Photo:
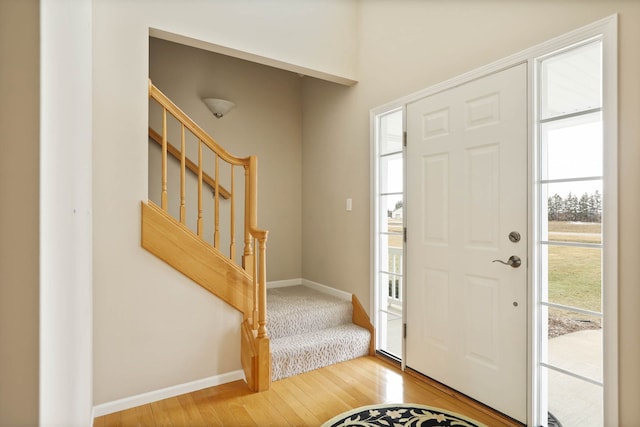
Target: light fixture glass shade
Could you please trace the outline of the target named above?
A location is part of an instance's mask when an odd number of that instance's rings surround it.
[[[216,118],[220,118],[222,117],[235,107],[235,103],[227,100],[222,99],[210,98],[204,98],[203,101]]]

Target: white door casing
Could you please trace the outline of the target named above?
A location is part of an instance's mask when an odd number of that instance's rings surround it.
[[[521,64],[407,104],[406,199],[407,248],[406,300],[406,365],[522,422],[527,420],[527,169],[527,65]],[[507,261],[511,256],[518,256],[523,263],[518,269],[492,260]],[[509,238],[511,231],[519,232],[520,240],[513,243]]]

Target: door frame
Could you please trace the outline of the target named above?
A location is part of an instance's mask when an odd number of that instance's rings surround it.
[[[603,120],[605,124],[603,134],[605,145],[604,151],[603,192],[603,210],[608,213],[603,220],[603,235],[607,236],[603,262],[603,281],[608,284],[603,288],[603,312],[607,313],[603,328],[603,384],[604,425],[618,424],[618,298],[618,251],[617,132],[617,56],[617,34],[618,18],[615,14],[608,17],[461,75],[370,110],[371,176],[371,271],[375,270],[377,264],[375,239],[377,159],[376,155],[376,116],[394,109],[403,109],[406,130],[406,104],[523,63],[528,65],[528,200],[529,205],[528,220],[529,245],[527,249],[533,266],[537,266],[536,251],[536,232],[537,216],[535,207],[536,195],[535,185],[537,172],[536,155],[535,115],[536,59],[540,57],[591,38],[600,37],[603,43]],[[527,282],[528,305],[527,310],[528,327],[527,336],[527,425],[541,425],[537,412],[540,397],[537,383],[539,344],[538,315],[534,302],[538,301],[536,268],[529,268]],[[376,280],[371,281],[371,313],[376,313]],[[405,368],[403,341],[403,352],[402,369]],[[403,318],[406,311],[403,307]]]

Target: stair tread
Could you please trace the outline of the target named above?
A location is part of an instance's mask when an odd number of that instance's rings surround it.
[[[296,285],[285,287],[275,288],[267,290],[267,294],[269,314],[294,312],[338,304],[341,305],[351,305],[351,301],[342,299],[316,290],[303,285]]]

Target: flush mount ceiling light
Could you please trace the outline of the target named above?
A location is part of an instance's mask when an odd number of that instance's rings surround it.
[[[235,107],[235,103],[227,100],[222,99],[210,98],[204,98],[203,101],[216,118],[220,118],[222,117]]]

